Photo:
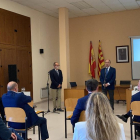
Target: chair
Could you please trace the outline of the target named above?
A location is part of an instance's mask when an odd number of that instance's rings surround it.
[[[135,138],[136,140],[136,130],[135,126],[138,125],[136,126],[140,126],[140,122],[137,122],[133,121],[133,115],[140,116],[140,108],[139,110],[140,106],[140,101],[135,101],[131,103],[130,117],[130,128],[131,136],[131,140],[133,140],[133,132],[132,125],[134,125]]]
[[[18,132],[16,133],[25,133],[25,140],[27,140],[28,132],[27,134],[28,129],[29,129],[31,128],[27,128],[27,121],[28,117],[27,119],[25,112],[22,108],[10,107],[5,107],[6,121],[8,122],[21,123],[25,123],[25,129],[14,129]],[[40,140],[40,127],[38,124],[38,130],[39,140]]]
[[[27,104],[29,105],[35,110],[35,108],[38,108],[36,107],[38,106],[34,105],[33,100]],[[41,113],[42,113],[42,117],[44,118],[44,111],[34,111],[36,112],[37,115]],[[33,126],[33,134],[35,134],[35,126]]]
[[[37,108],[36,104],[35,106],[32,100],[31,102],[27,103],[34,109]],[[37,115],[38,114],[42,113],[42,117],[44,118],[44,111],[40,110],[42,111],[35,111]]]
[[[70,86],[73,87],[77,87],[77,86],[76,82],[70,82]]]
[[[67,120],[71,120],[71,118],[73,114],[72,112],[72,114],[68,116],[67,115],[67,111],[72,111],[73,112],[74,110],[77,103],[78,98],[69,98],[65,100],[65,138],[67,138]],[[74,132],[74,127],[73,130]]]
[[[82,111],[80,115],[79,122],[85,121],[86,120],[85,115],[85,111]]]

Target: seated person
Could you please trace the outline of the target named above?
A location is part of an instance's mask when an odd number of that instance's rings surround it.
[[[46,118],[40,117],[38,117],[33,108],[28,105],[28,103],[32,100],[30,96],[23,95],[25,94],[21,92],[20,93],[16,93],[18,92],[18,85],[17,83],[12,81],[8,83],[7,88],[8,92],[2,96],[2,100],[4,108],[5,107],[17,107],[22,108],[25,112],[28,119],[27,122],[27,126],[28,128],[34,125],[40,125],[41,132],[41,136],[42,140],[45,140],[49,138],[47,127],[46,120]],[[16,129],[23,129],[25,128],[25,124],[23,123],[13,123],[9,122],[8,125],[13,128]],[[25,134],[23,134],[23,137],[25,137]]]
[[[2,102],[2,99],[0,97],[0,110],[1,116],[4,122],[5,122],[5,116],[4,118],[5,114],[4,109]]]
[[[86,96],[79,99],[78,100],[77,104],[73,113],[73,116],[71,118],[71,123],[74,127],[76,122],[77,123],[79,119],[80,115],[80,113],[86,109],[86,105],[87,101],[91,94],[92,93],[99,91],[98,90],[98,81],[94,79],[91,79],[87,81],[86,84],[86,90],[88,91],[88,95],[86,95]]]
[[[17,133],[16,132],[14,129],[10,128],[8,129],[4,123],[0,117],[0,140],[25,140]]]
[[[86,117],[86,121],[84,122],[79,122],[75,124],[75,126],[73,140],[125,140],[125,137],[123,125],[118,123],[116,118],[113,112],[108,99],[107,98],[103,93],[98,92],[96,93],[92,93],[89,98],[87,104],[86,110],[85,113]]]
[[[138,83],[138,88],[139,92],[133,95],[131,99],[131,102],[136,101],[140,101],[140,79]],[[117,115],[117,117],[123,120],[123,121],[127,123],[127,121],[130,116],[130,110],[127,114],[121,115]],[[140,126],[136,126],[136,131],[137,129],[136,134],[136,135],[140,136]],[[140,116],[134,116],[133,121],[140,122]]]

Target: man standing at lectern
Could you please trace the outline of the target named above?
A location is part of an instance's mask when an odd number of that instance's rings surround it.
[[[63,111],[61,108],[61,91],[63,79],[62,71],[59,69],[59,64],[56,62],[55,61],[53,65],[54,67],[55,68],[50,71],[51,84],[50,88],[52,89],[51,92],[52,90],[53,102],[53,108],[54,106],[53,112],[60,111],[64,112]]]
[[[115,85],[116,73],[116,69],[112,67],[110,67],[111,62],[108,58],[105,62],[105,69],[104,67],[101,71],[100,80],[102,84],[102,91],[107,97],[107,92],[109,93],[110,101],[111,106],[114,111],[114,93]]]

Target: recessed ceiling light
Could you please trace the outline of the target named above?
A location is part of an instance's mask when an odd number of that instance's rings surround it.
[[[78,1],[80,2],[75,2],[69,3],[80,9],[85,9],[92,8],[92,6],[87,3],[83,1]]]

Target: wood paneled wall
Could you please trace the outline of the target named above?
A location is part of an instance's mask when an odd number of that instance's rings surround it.
[[[31,91],[31,96],[33,97],[32,75],[32,61],[31,42],[31,35],[30,18],[25,16],[21,15],[2,9],[0,9],[0,96],[7,92],[7,83],[9,82],[8,71],[8,65],[17,65],[17,80],[18,78],[19,91],[21,91],[21,88],[24,87],[26,88],[26,91]]]

